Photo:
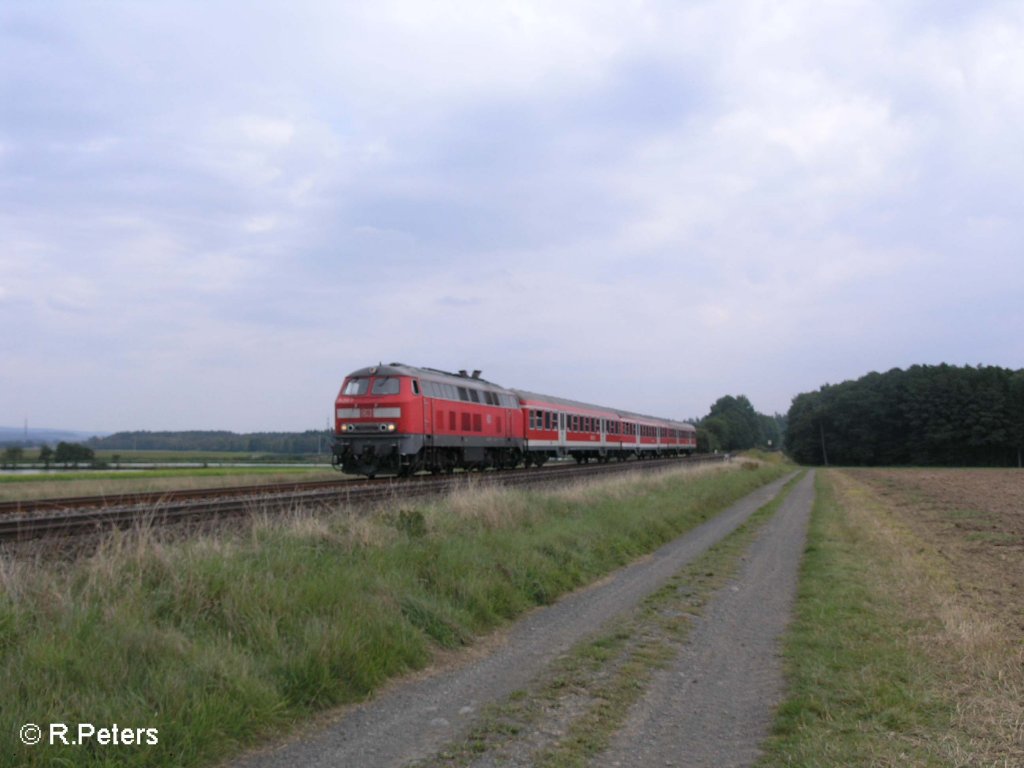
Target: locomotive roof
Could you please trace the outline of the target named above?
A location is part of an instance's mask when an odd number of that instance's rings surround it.
[[[426,367],[418,367],[395,362],[388,364],[381,364],[357,370],[348,375],[352,377],[361,377],[377,375],[390,376],[412,376],[421,378],[425,380],[444,381],[462,386],[478,384],[505,392],[513,392],[498,384],[479,377],[479,371],[473,371],[478,375],[474,376],[467,372],[461,373],[454,373]]]
[[[687,422],[625,411],[620,409],[586,403],[569,399],[550,396],[517,389],[511,389],[522,400],[540,401],[544,403],[589,409],[614,414],[620,418],[639,419],[671,424],[681,426],[694,427]]]

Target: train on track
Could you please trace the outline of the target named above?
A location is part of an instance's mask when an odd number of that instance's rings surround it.
[[[548,459],[573,457],[578,463],[692,454],[696,449],[696,430],[693,424],[649,416],[503,387],[480,378],[480,371],[454,373],[396,363],[359,369],[345,378],[336,400],[332,464],[343,472],[371,477],[378,475],[408,476],[423,470],[438,473],[464,469],[511,468],[521,464],[542,466]]]

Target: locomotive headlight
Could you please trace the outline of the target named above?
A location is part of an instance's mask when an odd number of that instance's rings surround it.
[[[396,429],[396,425],[392,423],[390,423],[386,425],[386,431],[390,432],[394,432]]]

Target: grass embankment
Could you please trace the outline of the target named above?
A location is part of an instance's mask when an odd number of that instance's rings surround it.
[[[235,536],[162,543],[153,532],[114,536],[98,554],[59,571],[0,559],[0,721],[12,725],[0,733],[0,754],[26,765],[198,765],[231,753],[320,709],[364,698],[389,677],[426,665],[436,647],[455,648],[537,604],[545,603],[668,541],[788,469],[773,465],[756,469],[673,473],[661,477],[613,481],[550,494],[501,491],[467,492],[437,503],[366,515],[300,516],[288,525],[267,518]],[[99,727],[156,728],[159,744],[115,748],[90,739],[84,745],[21,745],[17,731],[22,723],[89,723]]]
[[[786,644],[790,692],[780,709],[762,766],[903,766],[1024,766],[1024,660],[1018,638],[1005,626],[999,627],[956,587],[949,555],[912,531],[895,507],[850,473],[834,471],[818,471],[817,497],[803,564],[795,620]]]

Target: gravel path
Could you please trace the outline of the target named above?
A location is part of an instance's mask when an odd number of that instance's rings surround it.
[[[552,661],[614,617],[630,609],[670,579],[681,568],[744,522],[752,513],[776,496],[788,477],[761,488],[707,522],[640,561],[622,569],[600,583],[569,595],[554,605],[531,612],[508,631],[499,647],[481,658],[473,658],[434,674],[392,686],[369,703],[348,709],[332,723],[283,746],[246,756],[232,764],[237,768],[292,768],[296,766],[359,766],[363,768],[401,765],[431,756],[444,745],[465,734],[481,706],[501,700],[539,676]]]
[[[769,732],[775,707],[782,698],[784,679],[778,644],[790,615],[796,591],[798,570],[814,495],[813,473],[809,473],[792,492],[749,549],[739,576],[713,597],[677,661],[669,668],[660,671],[608,750],[596,764],[600,766],[715,766],[719,768],[751,765],[757,760],[759,745]]]

